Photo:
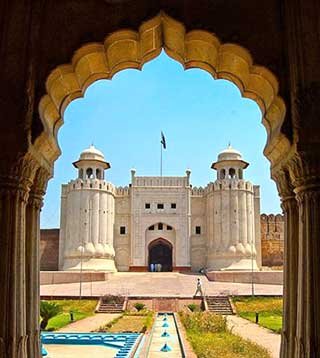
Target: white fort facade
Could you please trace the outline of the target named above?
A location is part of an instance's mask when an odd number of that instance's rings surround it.
[[[137,176],[135,170],[131,170],[131,184],[127,187],[116,187],[105,179],[105,170],[111,167],[99,150],[92,146],[82,152],[79,160],[72,164],[78,169],[78,178],[62,186],[61,211],[61,225],[59,243],[59,270],[91,270],[114,271],[148,271],[155,263],[157,268],[163,271],[197,271],[202,268],[212,271],[218,270],[258,270],[261,266],[260,211],[260,202],[259,187],[244,179],[244,170],[249,164],[242,159],[241,154],[230,146],[219,154],[216,162],[210,167],[216,170],[217,179],[203,188],[192,187],[190,180],[191,171],[187,170],[185,176],[173,177],[159,177]]]

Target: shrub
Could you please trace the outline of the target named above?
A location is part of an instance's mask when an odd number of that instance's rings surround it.
[[[201,311],[200,308],[200,306],[196,304],[190,304],[187,306],[191,312],[197,312]]]
[[[187,330],[200,332],[205,333],[221,333],[227,331],[227,327],[226,318],[222,316],[209,312],[199,312],[187,313],[181,312],[180,315],[182,321]]]
[[[41,301],[40,304],[40,315],[42,319],[41,323],[40,324],[40,328],[43,330],[45,330],[50,319],[56,316],[62,312],[62,309],[58,304],[49,302],[47,301]]]
[[[138,302],[134,304],[134,306],[138,312],[144,309],[145,308],[145,304]]]

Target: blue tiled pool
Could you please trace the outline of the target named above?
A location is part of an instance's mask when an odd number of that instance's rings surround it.
[[[66,345],[73,346],[71,345],[84,346],[100,346],[112,349],[115,353],[114,358],[127,358],[132,354],[136,347],[139,340],[140,340],[141,334],[137,333],[121,333],[117,334],[107,333],[42,333],[41,336],[42,343],[46,346],[48,353],[48,357],[50,357],[50,345]]]

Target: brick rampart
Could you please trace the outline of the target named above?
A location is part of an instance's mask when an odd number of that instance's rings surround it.
[[[59,251],[59,228],[53,229],[41,229],[40,232],[40,271],[58,271]]]
[[[270,214],[271,215],[261,214],[261,236],[262,258],[262,265],[272,267],[279,266],[283,266],[284,240],[284,216],[280,214],[276,215]]]

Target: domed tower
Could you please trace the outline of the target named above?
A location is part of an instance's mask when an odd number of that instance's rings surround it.
[[[212,164],[211,168],[217,170],[217,180],[213,183],[211,195],[207,199],[214,201],[208,206],[213,208],[213,238],[211,238],[208,251],[207,266],[209,270],[245,270],[258,269],[257,262],[257,248],[260,249],[259,237],[257,237],[256,223],[259,213],[259,188],[248,181],[244,180],[244,170],[250,165],[244,161],[240,152],[234,149],[229,145],[227,149],[223,150],[218,156],[218,160]]]
[[[59,246],[59,270],[79,270],[82,265],[82,270],[116,271],[114,260],[115,253],[113,243],[114,211],[115,204],[114,197],[115,188],[112,184],[105,181],[105,170],[110,168],[110,164],[105,161],[103,154],[92,145],[82,152],[78,161],[72,163],[78,170],[78,178],[69,182],[67,185],[62,185],[61,211],[61,220]]]

